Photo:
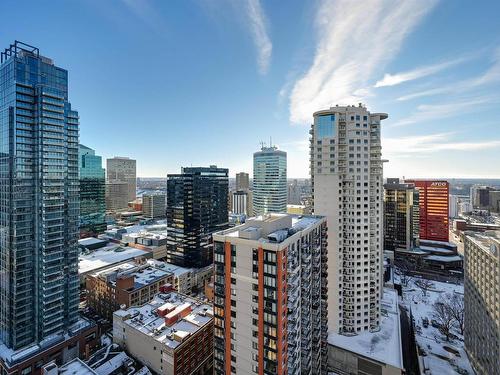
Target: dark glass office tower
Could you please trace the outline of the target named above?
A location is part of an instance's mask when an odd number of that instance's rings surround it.
[[[384,250],[389,250],[393,251],[400,250],[410,250],[418,245],[419,235],[419,194],[414,184],[400,182],[398,178],[388,178],[386,184],[384,184]]]
[[[72,110],[68,98],[68,72],[54,65],[51,59],[41,56],[38,49],[16,41],[1,53],[0,76],[0,341],[10,349],[16,350],[32,343],[40,343],[57,338],[56,334],[66,332],[70,326],[78,320],[79,287],[78,270],[79,202],[78,152],[79,126],[78,112]]]
[[[79,149],[80,194],[80,237],[94,236],[104,232],[107,227],[105,219],[106,206],[105,197],[105,171],[102,165],[102,160],[101,156],[95,155],[95,150],[80,144]]]
[[[181,174],[174,174],[168,175],[167,190],[167,219],[168,229],[167,260],[174,264],[187,267],[203,267],[212,263],[212,245],[211,234],[228,227],[228,169],[211,167],[196,167],[182,168]]]

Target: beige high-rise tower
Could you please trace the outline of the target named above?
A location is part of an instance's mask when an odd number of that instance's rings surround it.
[[[311,127],[310,140],[311,179],[313,188],[314,214],[327,216],[328,230],[328,317],[329,331],[350,334],[377,330],[380,322],[380,302],[382,294],[383,210],[383,183],[380,136],[380,122],[389,116],[383,113],[370,113],[363,105],[357,106],[337,106],[314,113],[314,122]]]

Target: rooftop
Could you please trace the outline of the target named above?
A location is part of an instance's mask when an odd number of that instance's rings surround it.
[[[403,368],[401,345],[400,327],[400,323],[397,292],[394,289],[384,288],[384,293],[381,301],[382,317],[379,332],[366,332],[353,336],[346,336],[335,333],[329,333],[328,340],[329,344],[343,349],[398,368]]]
[[[467,231],[466,233],[466,237],[477,245],[477,246],[493,255],[498,255],[500,248],[500,231],[489,231],[481,233],[477,232]]]
[[[114,243],[111,243],[107,246],[94,251],[88,252],[82,252],[79,256],[79,274],[84,274],[98,270],[116,264],[121,263],[143,256],[147,257],[151,255],[148,252],[134,248],[120,246]]]
[[[215,237],[220,236],[225,236],[251,240],[267,243],[280,243],[296,233],[302,231],[323,221],[325,217],[319,216],[308,216],[288,214],[276,214],[274,213],[250,218],[243,224],[214,234]]]
[[[188,337],[194,334],[212,321],[213,317],[213,308],[211,304],[206,304],[198,300],[175,292],[165,294],[158,294],[151,302],[139,307],[132,307],[126,310],[119,310],[114,313],[114,319],[120,319],[131,328],[152,337],[158,342],[170,348],[175,349]]]
[[[93,274],[96,277],[100,277],[105,279],[114,286],[118,277],[125,277],[134,276],[134,290],[142,288],[166,277],[173,274],[172,273],[156,266],[162,263],[153,260],[149,260],[143,264],[138,264],[134,262],[130,262],[121,264],[104,269]]]

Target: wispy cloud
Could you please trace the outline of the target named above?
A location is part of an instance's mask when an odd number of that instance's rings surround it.
[[[500,98],[493,96],[479,96],[446,103],[434,104],[423,104],[418,106],[416,111],[407,117],[402,119],[391,125],[388,127],[397,127],[409,125],[421,122],[426,122],[434,120],[453,117],[459,114],[470,113],[481,110],[484,106],[499,102]]]
[[[458,142],[453,140],[455,133],[449,132],[447,133],[438,133],[421,136],[414,136],[395,138],[383,138],[383,147],[384,155],[393,155],[399,157],[404,157],[410,155],[416,154],[420,155],[442,151],[468,151],[489,149],[496,148],[500,148],[500,140],[493,140],[469,142]]]
[[[394,74],[390,74],[386,73],[382,80],[377,81],[374,87],[379,87],[394,86],[406,82],[429,76],[435,74],[459,64],[467,60],[466,58],[460,58],[432,65],[425,66],[414,69],[410,71]]]
[[[416,92],[396,98],[400,101],[405,101],[435,95],[449,93],[461,93],[473,90],[488,85],[500,83],[500,48],[497,48],[492,58],[492,62],[489,68],[483,73],[478,76],[470,78],[454,83],[431,89]]]
[[[266,18],[260,2],[259,0],[246,0],[246,11],[248,16],[250,29],[257,52],[257,62],[260,74],[266,74],[269,68],[272,52],[272,43],[268,34]]]
[[[165,34],[167,30],[164,22],[160,16],[158,11],[152,6],[149,0],[121,0],[131,12],[138,18],[157,33],[161,36]]]
[[[437,1],[406,0],[402,2],[393,0],[365,1],[356,1],[342,0],[334,1],[322,0],[319,5],[315,22],[318,38],[316,50],[312,65],[304,75],[295,84],[290,95],[290,120],[295,123],[308,123],[314,111],[336,104],[352,104],[363,100],[371,93],[368,88],[375,74],[379,74],[386,64],[396,56],[405,38],[435,5]]]

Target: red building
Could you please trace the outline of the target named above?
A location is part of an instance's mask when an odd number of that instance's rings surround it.
[[[419,192],[420,222],[420,239],[449,242],[449,183],[445,181],[407,180],[406,183],[413,183]]]

